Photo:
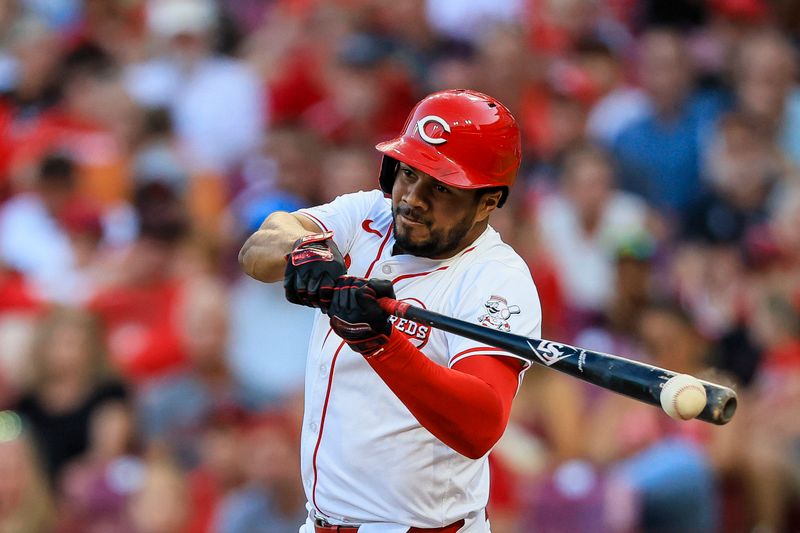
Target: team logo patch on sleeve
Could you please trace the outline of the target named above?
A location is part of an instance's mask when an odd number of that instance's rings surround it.
[[[477,318],[480,325],[493,328],[502,331],[510,331],[511,327],[508,322],[511,316],[522,313],[520,309],[517,305],[509,306],[507,300],[501,296],[493,295],[483,304],[487,312]]]

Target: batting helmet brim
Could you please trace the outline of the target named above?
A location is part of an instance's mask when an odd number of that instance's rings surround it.
[[[463,189],[477,189],[487,186],[471,181],[462,167],[445,156],[432,146],[420,140],[403,136],[376,145],[376,149],[384,154],[384,158],[381,169],[380,184],[384,192],[391,193],[396,171],[394,163],[388,159],[402,162],[429,175],[447,185]]]

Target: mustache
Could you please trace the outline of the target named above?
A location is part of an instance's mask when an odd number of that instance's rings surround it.
[[[395,214],[397,215],[401,215],[409,219],[414,222],[422,223],[428,226],[430,225],[429,221],[422,217],[419,213],[414,211],[410,206],[401,204],[396,207]]]

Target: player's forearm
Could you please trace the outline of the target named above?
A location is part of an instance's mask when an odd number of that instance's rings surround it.
[[[294,242],[298,239],[313,232],[302,224],[294,215],[286,212],[275,212],[268,217],[257,231],[252,234],[244,244],[239,253],[239,262],[245,272],[253,278],[263,282],[274,282],[283,279],[286,264],[285,257],[292,249]]]
[[[394,331],[383,353],[369,358],[368,362],[394,393],[406,406],[420,423],[424,427],[445,444],[466,457],[477,459],[489,452],[503,434],[510,414],[510,406],[516,387],[513,383],[514,391],[499,391],[480,378],[470,374],[436,364],[407,341],[400,333]],[[514,383],[517,379],[512,371],[510,378]]]

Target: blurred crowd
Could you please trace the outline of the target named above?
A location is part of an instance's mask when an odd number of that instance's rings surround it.
[[[0,533],[37,532],[294,532],[306,515],[298,455],[305,353],[314,311],[286,303],[281,284],[260,284],[243,276],[235,259],[240,245],[269,213],[327,202],[342,193],[376,188],[379,159],[372,145],[397,134],[415,101],[440,88],[474,88],[498,98],[515,113],[523,132],[524,164],[508,203],[491,222],[528,262],[541,295],[544,337],[633,358],[736,387],[740,411],[728,426],[673,421],[660,411],[538,367],[528,372],[517,398],[509,429],[491,456],[493,481],[489,512],[495,532],[779,532],[800,530],[800,50],[800,4],[783,0],[0,0],[0,430]]]

